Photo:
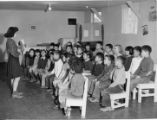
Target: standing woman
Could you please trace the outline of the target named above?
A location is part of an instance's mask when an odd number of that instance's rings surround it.
[[[11,77],[10,83],[11,81],[12,91],[12,97],[15,98],[20,98],[24,97],[22,95],[22,93],[20,93],[17,91],[19,80],[20,82],[20,78],[22,75],[23,74],[22,69],[19,62],[19,57],[20,53],[18,51],[18,47],[16,41],[14,40],[15,34],[17,31],[18,33],[18,28],[16,27],[9,27],[9,28],[6,34],[4,35],[7,39],[6,47],[8,52],[9,57],[8,60],[8,75],[10,79]]]

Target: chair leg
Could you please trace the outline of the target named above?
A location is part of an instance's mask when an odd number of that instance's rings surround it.
[[[133,96],[133,100],[137,99],[136,98],[136,95],[137,91],[135,87],[134,90],[132,92]]]
[[[111,99],[111,108],[114,109],[114,100]]]
[[[125,107],[128,107],[129,105],[129,98],[126,98],[125,101]]]
[[[84,118],[85,118],[86,112],[86,107],[84,106],[82,106],[82,107],[81,111],[82,109],[81,113],[81,117]]]
[[[141,103],[142,99],[141,101],[142,98],[141,93],[142,95],[142,90],[140,89],[138,89],[138,103]]]

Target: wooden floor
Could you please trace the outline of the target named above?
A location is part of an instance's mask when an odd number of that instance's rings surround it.
[[[53,107],[54,105],[51,97],[45,90],[39,89],[41,88],[37,85],[30,83],[27,81],[22,80],[20,81],[19,90],[23,92],[24,94],[24,98],[19,100],[17,99],[12,99],[10,95],[10,91],[6,83],[6,78],[4,74],[0,74],[0,119],[66,119],[66,118],[62,113],[62,112],[58,110],[54,110]],[[141,104],[137,103],[137,101],[132,101],[130,102],[130,106],[128,108],[124,108],[116,109],[116,110],[112,112],[108,112],[102,113],[104,112],[99,111],[99,105],[96,103],[92,103],[88,102],[86,118],[89,119],[130,119],[141,118],[139,119],[146,118],[157,118],[157,103],[153,103],[153,99],[151,98],[144,98]],[[72,111],[71,118],[74,119],[80,119],[80,112],[78,108],[73,108]]]

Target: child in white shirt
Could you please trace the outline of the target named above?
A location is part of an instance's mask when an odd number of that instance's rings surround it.
[[[141,47],[140,46],[136,46],[135,48],[134,46],[134,59],[133,57],[132,62],[129,69],[130,74],[133,75],[138,68],[143,58],[141,56]]]

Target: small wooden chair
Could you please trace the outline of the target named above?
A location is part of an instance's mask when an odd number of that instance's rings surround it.
[[[86,114],[87,99],[88,89],[88,78],[84,76],[85,80],[84,87],[83,97],[77,98],[72,96],[68,96],[68,98],[66,100],[66,108],[70,108],[72,106],[77,106],[81,107],[81,117],[84,118],[85,118]],[[69,113],[69,115],[68,118],[70,115]]]
[[[129,106],[129,100],[130,86],[130,73],[128,72],[126,72],[126,86],[124,87],[126,87],[124,92],[120,93],[118,93],[110,94],[111,103],[111,107],[114,111],[115,108],[124,107],[122,106],[127,107]],[[125,99],[124,103],[120,102],[121,99]]]
[[[141,103],[142,102],[142,98],[144,97],[148,97],[153,96],[154,98],[154,102],[157,102],[157,64],[154,65],[155,76],[155,80],[154,81],[150,81],[149,83],[138,84],[136,88],[136,89],[133,90],[133,99],[136,99],[136,93],[138,93],[138,103]],[[151,91],[152,89],[152,93]]]

